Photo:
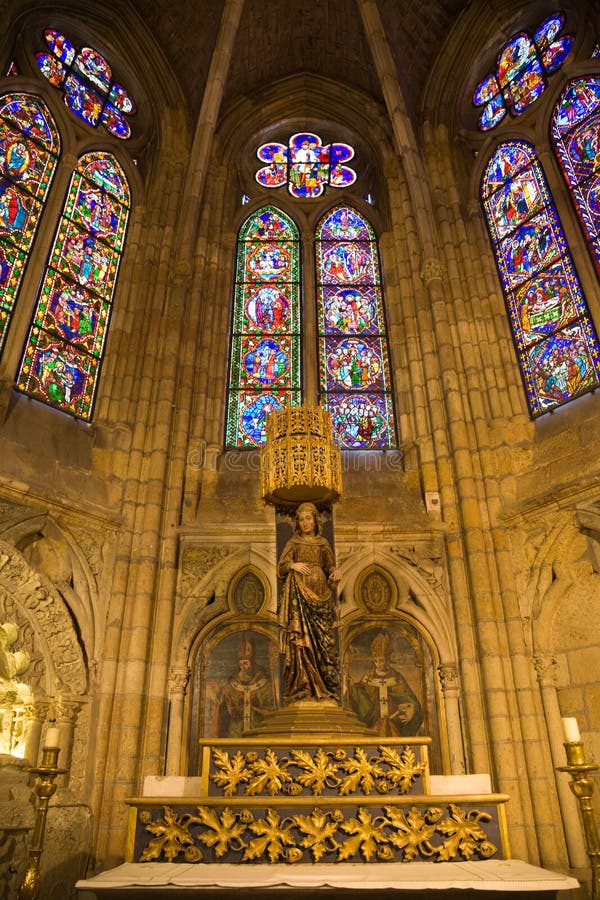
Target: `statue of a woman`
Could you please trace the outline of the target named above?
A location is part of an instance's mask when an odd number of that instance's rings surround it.
[[[306,699],[312,700],[333,699],[339,701],[340,673],[336,629],[336,617],[331,589],[340,579],[330,544],[321,534],[321,518],[316,507],[311,503],[303,503],[297,508],[295,531],[283,550],[279,561],[278,576],[285,579],[279,610],[281,650],[284,657],[283,678],[283,698],[285,703]]]

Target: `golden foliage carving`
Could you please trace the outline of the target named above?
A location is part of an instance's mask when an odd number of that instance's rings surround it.
[[[446,861],[455,859],[488,858],[497,853],[497,848],[488,838],[481,824],[492,820],[490,813],[475,809],[463,809],[451,802],[446,809],[430,806],[405,808],[393,805],[371,809],[359,806],[351,810],[313,808],[311,813],[278,811],[269,808],[259,813],[246,808],[235,809],[197,806],[197,814],[186,812],[178,816],[169,805],[163,808],[162,816],[153,819],[149,810],[141,810],[138,817],[141,827],[154,836],[140,854],[139,861],[166,860],[171,862],[181,853],[187,862],[197,862],[204,859],[199,843],[211,850],[217,860],[226,857],[228,861],[248,862],[257,860],[292,863],[301,862],[307,850],[313,863],[328,857],[333,863],[361,859],[368,861],[431,859]],[[353,759],[356,764],[365,762],[355,755]]]
[[[140,862],[156,860],[163,856],[170,862],[182,852],[188,862],[196,862],[203,858],[201,850],[195,846],[194,839],[189,830],[190,822],[197,821],[196,817],[186,814],[180,817],[176,816],[171,807],[164,807],[164,818],[159,818],[145,825],[145,829],[156,836],[141,853]]]
[[[419,856],[427,858],[433,857],[437,851],[436,847],[430,842],[436,831],[436,823],[442,815],[442,810],[435,808],[428,808],[424,815],[413,806],[406,814],[402,809],[386,806],[385,810],[389,823],[394,829],[388,840],[399,849],[403,850],[403,859],[408,862]]]
[[[250,763],[250,775],[246,792],[249,796],[265,792],[272,796],[276,796],[281,790],[283,785],[292,781],[292,776],[286,771],[289,761],[285,757],[280,762],[273,750],[267,749],[264,758],[258,758]]]
[[[295,838],[292,832],[293,820],[289,819],[281,822],[278,814],[274,810],[268,809],[263,820],[255,820],[250,825],[250,830],[258,836],[250,842],[244,853],[243,860],[245,861],[258,859],[266,854],[270,862],[277,862],[284,853],[284,846],[291,847],[295,844]]]
[[[239,850],[245,847],[242,837],[247,825],[246,821],[236,821],[236,814],[226,807],[223,811],[220,820],[216,810],[206,807],[199,807],[199,819],[203,825],[207,826],[207,830],[199,834],[199,839],[208,847],[214,847],[215,854],[219,859],[230,849]]]
[[[229,754],[214,747],[213,752],[213,761],[217,770],[212,775],[212,779],[215,784],[223,789],[224,796],[229,797],[233,796],[236,792],[239,785],[248,781],[250,777],[250,772],[247,767],[246,760],[243,754],[239,751],[230,759]]]
[[[222,789],[225,797],[233,797],[243,785],[247,795],[254,796],[263,793],[273,796],[283,793],[292,796],[307,792],[314,796],[322,794],[325,789],[337,791],[340,797],[359,792],[366,796],[375,790],[383,795],[392,792],[403,794],[409,791],[426,770],[426,763],[418,759],[410,745],[399,749],[379,745],[376,752],[369,755],[365,749],[358,747],[350,754],[343,748],[328,750],[318,747],[312,752],[302,749],[292,749],[289,756],[279,756],[273,749],[267,749],[262,757],[254,751],[243,753],[239,751],[233,756],[218,748],[213,748],[211,776],[213,783]]]
[[[318,862],[326,852],[336,851],[339,847],[339,843],[333,838],[338,828],[338,823],[336,819],[332,820],[329,814],[315,808],[310,816],[298,815],[294,817],[294,823],[305,836],[300,842],[301,847],[310,850],[314,861]]]
[[[360,788],[364,794],[371,794],[375,784],[375,778],[383,777],[384,771],[379,764],[378,758],[369,760],[364,749],[357,746],[353,756],[341,761],[341,768],[348,774],[342,780],[340,786],[340,795],[347,795],[355,792]]]
[[[496,847],[487,840],[487,836],[480,826],[480,821],[489,821],[492,817],[487,813],[476,810],[463,810],[454,804],[449,805],[451,815],[442,821],[438,827],[439,831],[447,837],[438,855],[440,860],[448,861],[459,853],[466,859],[470,859],[475,852],[484,857],[489,857],[495,853]]]
[[[354,856],[360,851],[367,862],[371,860],[377,849],[377,845],[382,845],[388,843],[389,839],[381,826],[374,823],[383,821],[380,817],[374,820],[368,810],[361,807],[358,811],[358,818],[351,818],[348,822],[342,823],[339,827],[345,832],[354,836],[345,841],[338,854],[338,861],[344,861]]]
[[[324,751],[319,747],[313,757],[305,750],[292,750],[292,760],[303,772],[296,778],[299,784],[311,790],[314,796],[322,793],[325,787],[332,788],[339,786],[340,780],[337,775],[338,767],[331,759],[331,754]]]
[[[414,750],[409,746],[402,747],[402,754],[393,748],[380,746],[379,751],[381,764],[387,764],[389,768],[386,773],[386,777],[402,794],[408,792],[415,780],[424,774],[426,769],[426,763],[417,760]]]

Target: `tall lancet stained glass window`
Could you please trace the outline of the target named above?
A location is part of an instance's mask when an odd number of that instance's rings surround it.
[[[383,304],[378,250],[373,229],[357,211],[347,206],[339,206],[326,214],[319,223],[316,233],[316,254],[320,400],[331,412],[335,434],[340,446],[346,449],[381,449],[395,447],[396,443],[387,336]]]
[[[236,275],[230,370],[226,442],[228,447],[255,447],[264,443],[266,438],[265,423],[268,413],[288,405],[299,405],[301,400],[300,355],[300,271],[298,231],[292,219],[271,205],[252,214],[243,224],[238,237]]]
[[[514,141],[500,145],[487,165],[482,182],[482,200],[501,278],[532,417],[537,417],[599,386],[600,356],[598,342],[583,293],[540,165],[531,146],[523,142]]]
[[[560,97],[554,111],[551,128],[552,139],[562,167],[565,178],[572,194],[579,217],[590,248],[597,271],[600,276],[600,77],[592,76],[573,80],[567,84]]]
[[[16,389],[84,420],[90,419],[129,213],[130,193],[124,173],[113,155],[102,152],[92,152],[81,157],[71,179],[65,204],[42,281],[32,322],[16,383]]]
[[[56,165],[60,146],[59,135],[49,111],[41,99],[28,94],[12,93],[0,97],[0,349],[3,345],[25,266]]]

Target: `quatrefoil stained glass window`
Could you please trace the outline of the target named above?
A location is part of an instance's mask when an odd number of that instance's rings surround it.
[[[557,13],[544,20],[532,37],[524,31],[516,34],[503,46],[498,56],[496,71],[481,81],[473,95],[473,105],[483,108],[479,120],[479,128],[483,131],[491,130],[503,120],[508,112],[513,116],[520,116],[539,98],[546,88],[547,76],[557,70],[569,55],[573,42],[572,35],[561,35],[565,22],[565,14]]]
[[[276,142],[267,143],[260,146],[257,151],[258,159],[267,164],[256,173],[256,181],[264,187],[278,188],[287,184],[290,194],[297,198],[316,198],[322,195],[326,187],[343,188],[356,182],[356,171],[344,164],[354,157],[354,148],[345,143],[331,143],[323,145],[320,137],[316,133],[302,132],[291,136],[287,145]]]
[[[45,29],[44,37],[50,51],[36,53],[37,64],[44,77],[55,87],[63,91],[64,102],[71,111],[84,122],[95,127],[100,124],[115,137],[125,140],[131,136],[131,129],[126,117],[136,114],[136,104],[124,87],[113,82],[111,69],[105,58],[93,48],[85,47],[77,50],[64,34],[52,29]]]

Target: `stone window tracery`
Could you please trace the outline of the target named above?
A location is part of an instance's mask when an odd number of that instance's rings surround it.
[[[229,448],[262,446],[266,439],[265,421],[269,412],[302,402],[302,368],[319,366],[319,402],[331,412],[336,440],[343,449],[388,449],[396,446],[395,425],[387,337],[377,242],[372,227],[355,208],[337,205],[322,217],[314,232],[316,279],[317,359],[309,346],[301,346],[308,308],[301,305],[301,243],[299,230],[291,218],[276,207],[265,206],[247,218],[238,235],[227,415],[226,444]]]

